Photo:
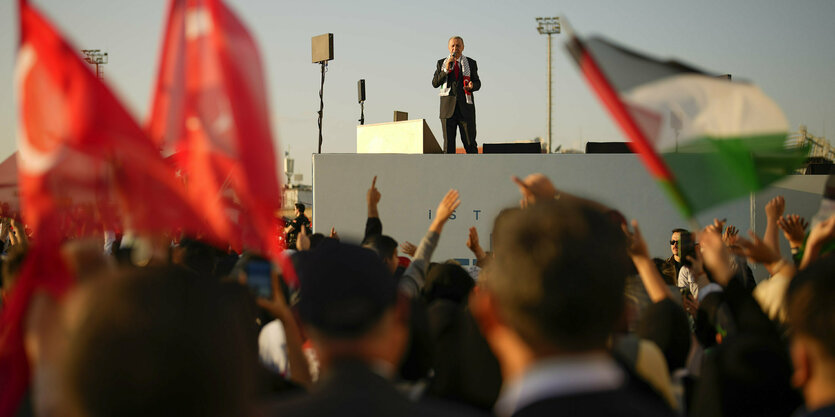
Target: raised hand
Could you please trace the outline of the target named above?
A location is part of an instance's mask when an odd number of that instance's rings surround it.
[[[376,205],[381,200],[381,194],[377,188],[376,189],[376,184],[377,176],[374,176],[371,186],[367,192],[367,202],[370,206],[372,204]]]
[[[330,231],[329,237],[334,239],[338,240],[340,239],[338,234],[334,227],[332,227]]]
[[[777,262],[781,259],[780,254],[774,251],[760,239],[754,232],[749,232],[751,239],[738,238],[738,245],[743,255],[753,262],[763,264],[767,266],[773,263]]]
[[[306,227],[301,227],[297,237],[296,244],[296,249],[299,251],[304,251],[309,250],[311,245],[309,236],[308,236],[306,231]]]
[[[371,186],[367,192],[367,217],[372,218],[379,218],[379,215],[377,206],[381,198],[381,194],[376,187],[377,176],[374,176]]]
[[[632,220],[631,224],[634,232],[630,232],[627,225],[623,223],[622,228],[628,239],[628,251],[643,283],[648,295],[653,302],[658,302],[666,298],[672,298],[672,293],[665,283],[649,254],[646,243],[636,220]]]
[[[534,173],[522,180],[515,176],[510,177],[519,188],[522,198],[521,205],[537,203],[535,202],[553,199],[558,195],[558,191],[553,185],[547,177],[539,173]]]
[[[478,262],[477,265],[482,266],[481,264],[486,260],[487,254],[480,245],[478,233],[476,227],[470,227],[467,240],[466,245],[472,252],[475,256]]]
[[[803,218],[796,214],[786,215],[777,220],[777,224],[783,232],[784,236],[789,243],[791,248],[798,248],[802,246],[806,234],[806,230],[808,227],[808,222]]]
[[[735,246],[739,239],[739,233],[738,229],[734,226],[729,226],[722,232],[722,239],[726,246],[731,247]]]
[[[703,259],[704,265],[710,270],[715,281],[723,286],[727,285],[732,275],[730,264],[728,247],[726,247],[716,226],[708,226],[698,235],[701,251],[696,250],[696,260],[689,256],[687,257],[693,264],[694,273],[698,273],[697,271],[696,262]]]
[[[785,200],[783,196],[776,196],[766,204],[765,210],[768,219],[774,219],[774,221],[783,215],[785,208]]]
[[[640,230],[637,220],[632,220],[632,227],[635,232],[630,232],[626,223],[621,226],[628,239],[628,251],[633,260],[637,258],[645,258],[649,259],[649,252],[645,241]]]
[[[481,248],[480,245],[478,233],[476,227],[470,227],[467,240],[466,245],[471,251],[476,252],[476,248]]]
[[[814,226],[811,230],[807,239],[803,259],[801,262],[800,267],[802,269],[806,268],[810,263],[818,258],[820,252],[824,245],[832,240],[835,236],[835,215],[832,216]]]
[[[439,204],[436,210],[436,215],[430,227],[430,230],[440,233],[444,225],[449,218],[460,204],[459,194],[457,190],[451,189],[446,194]]]
[[[400,250],[405,254],[411,257],[414,257],[415,253],[416,253],[417,247],[413,244],[411,242],[405,241],[400,246]]]

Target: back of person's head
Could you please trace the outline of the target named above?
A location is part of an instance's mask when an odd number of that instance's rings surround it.
[[[486,283],[488,290],[497,300],[504,319],[534,351],[551,351],[578,352],[603,348],[616,321],[623,310],[625,278],[630,266],[624,233],[607,215],[585,204],[571,201],[558,200],[553,202],[540,203],[523,210],[507,211],[496,223],[494,234],[494,260],[488,269]]]
[[[216,248],[204,242],[198,240],[187,238],[183,238],[178,246],[179,256],[175,257],[175,262],[193,270],[203,277],[209,278],[214,276],[215,268],[217,262],[220,256],[220,251]]]
[[[457,264],[447,263],[440,264],[436,263],[432,263],[427,271],[426,282],[423,292],[427,304],[431,304],[434,301],[440,299],[448,300],[460,304],[466,302],[468,295],[475,285],[474,281],[467,271]]]
[[[830,255],[818,260],[799,272],[792,281],[787,292],[788,321],[793,335],[810,339],[818,344],[820,353],[826,358],[828,363],[835,363],[835,301],[835,260],[835,256]]]
[[[240,322],[242,315],[223,296],[218,284],[197,276],[185,268],[168,266],[122,271],[116,276],[89,283],[80,308],[75,330],[70,340],[65,365],[65,378],[70,407],[87,416],[218,416],[246,414],[257,358],[253,350],[244,341],[253,336],[252,330]]]
[[[298,272],[300,283],[300,297],[297,305],[301,320],[322,335],[334,339],[355,339],[363,336],[376,325],[385,312],[396,304],[398,291],[397,281],[393,279],[379,256],[369,249],[344,243],[331,239],[326,239],[313,251],[298,252]]]
[[[725,300],[725,296],[723,292],[712,292],[701,299],[695,319],[694,326],[694,336],[703,348],[709,348],[719,343],[725,338],[736,334],[736,325],[729,307]]]
[[[834,405],[832,393],[835,388],[833,377],[835,373],[835,304],[832,300],[835,296],[835,256],[829,255],[814,262],[797,274],[791,282],[787,292],[787,316],[791,332],[791,357],[793,368],[792,383],[802,389],[807,409],[813,411]]]
[[[324,234],[320,233],[315,233],[309,237],[310,243],[310,248],[311,250],[316,248],[326,237]]]
[[[398,245],[398,241],[387,235],[369,235],[363,242],[362,246],[371,249],[378,254],[381,259],[389,259],[395,256]]]
[[[637,329],[637,333],[641,338],[652,341],[660,348],[664,355],[670,371],[674,371],[685,366],[691,345],[690,325],[686,314],[683,309],[670,299],[665,299],[647,307],[644,311]]]

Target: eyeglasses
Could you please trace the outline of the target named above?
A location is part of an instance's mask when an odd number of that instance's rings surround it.
[[[678,245],[679,243],[679,241],[675,240],[671,240],[670,243],[670,245]]]

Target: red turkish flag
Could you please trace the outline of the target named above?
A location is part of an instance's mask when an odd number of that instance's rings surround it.
[[[19,93],[19,176],[24,219],[33,229],[36,239],[59,239],[83,226],[83,234],[90,234],[104,227],[110,230],[130,229],[140,233],[170,232],[176,229],[195,231],[201,228],[184,196],[183,186],[146,135],[113,94],[92,72],[90,68],[42,16],[25,3],[21,7],[22,40],[19,52],[17,82]],[[75,230],[62,230],[45,222],[56,213],[72,220]]]
[[[265,84],[261,61],[255,42],[241,21],[220,0],[172,0],[162,49],[158,81],[148,126],[149,134],[164,154],[174,154],[180,169],[185,172],[189,195],[201,204],[204,216],[222,238],[238,250],[245,247],[276,258],[281,249],[275,232],[278,221],[274,216],[281,206],[281,193],[277,174],[273,139],[270,127]]]
[[[185,196],[184,188],[148,137],[111,92],[96,76],[51,24],[26,2],[20,1],[21,42],[18,54],[16,81],[19,102],[18,167],[22,217],[33,232],[33,242],[17,282],[0,315],[0,388],[0,416],[13,414],[28,383],[28,364],[22,344],[22,325],[32,294],[44,289],[58,299],[73,282],[58,252],[61,243],[68,237],[100,235],[103,230],[132,230],[141,234],[174,233],[180,231],[199,233],[203,228]]]

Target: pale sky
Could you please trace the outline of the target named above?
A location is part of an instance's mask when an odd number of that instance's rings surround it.
[[[657,57],[679,59],[706,70],[755,82],[785,111],[792,130],[805,123],[813,135],[835,132],[835,0],[707,0],[686,2],[665,0],[493,1],[308,1],[226,0],[252,31],[260,46],[266,68],[273,132],[281,152],[288,149],[306,183],[311,182],[310,155],[316,152],[319,68],[310,62],[310,37],[324,33],[334,33],[335,55],[326,72],[323,153],[354,153],[360,108],[356,99],[356,80],[367,79],[366,124],[392,121],[393,110],[407,111],[412,119],[425,118],[436,137],[441,141],[437,91],[430,86],[436,60],[447,55],[447,39],[456,34],[465,38],[465,55],[477,60],[483,89],[475,94],[479,144],[546,137],[547,61],[546,37],[536,32],[535,16],[565,16],[580,35],[598,34]],[[149,109],[167,0],[33,0],[79,49],[104,49],[111,59],[104,69],[106,81],[143,125]],[[555,35],[553,48],[554,146],[582,149],[586,141],[612,141],[624,138],[598,104],[563,47],[563,35]],[[0,79],[5,88],[0,96],[0,159],[15,151],[16,106],[14,99],[13,74],[18,36],[17,1],[0,1]]]

